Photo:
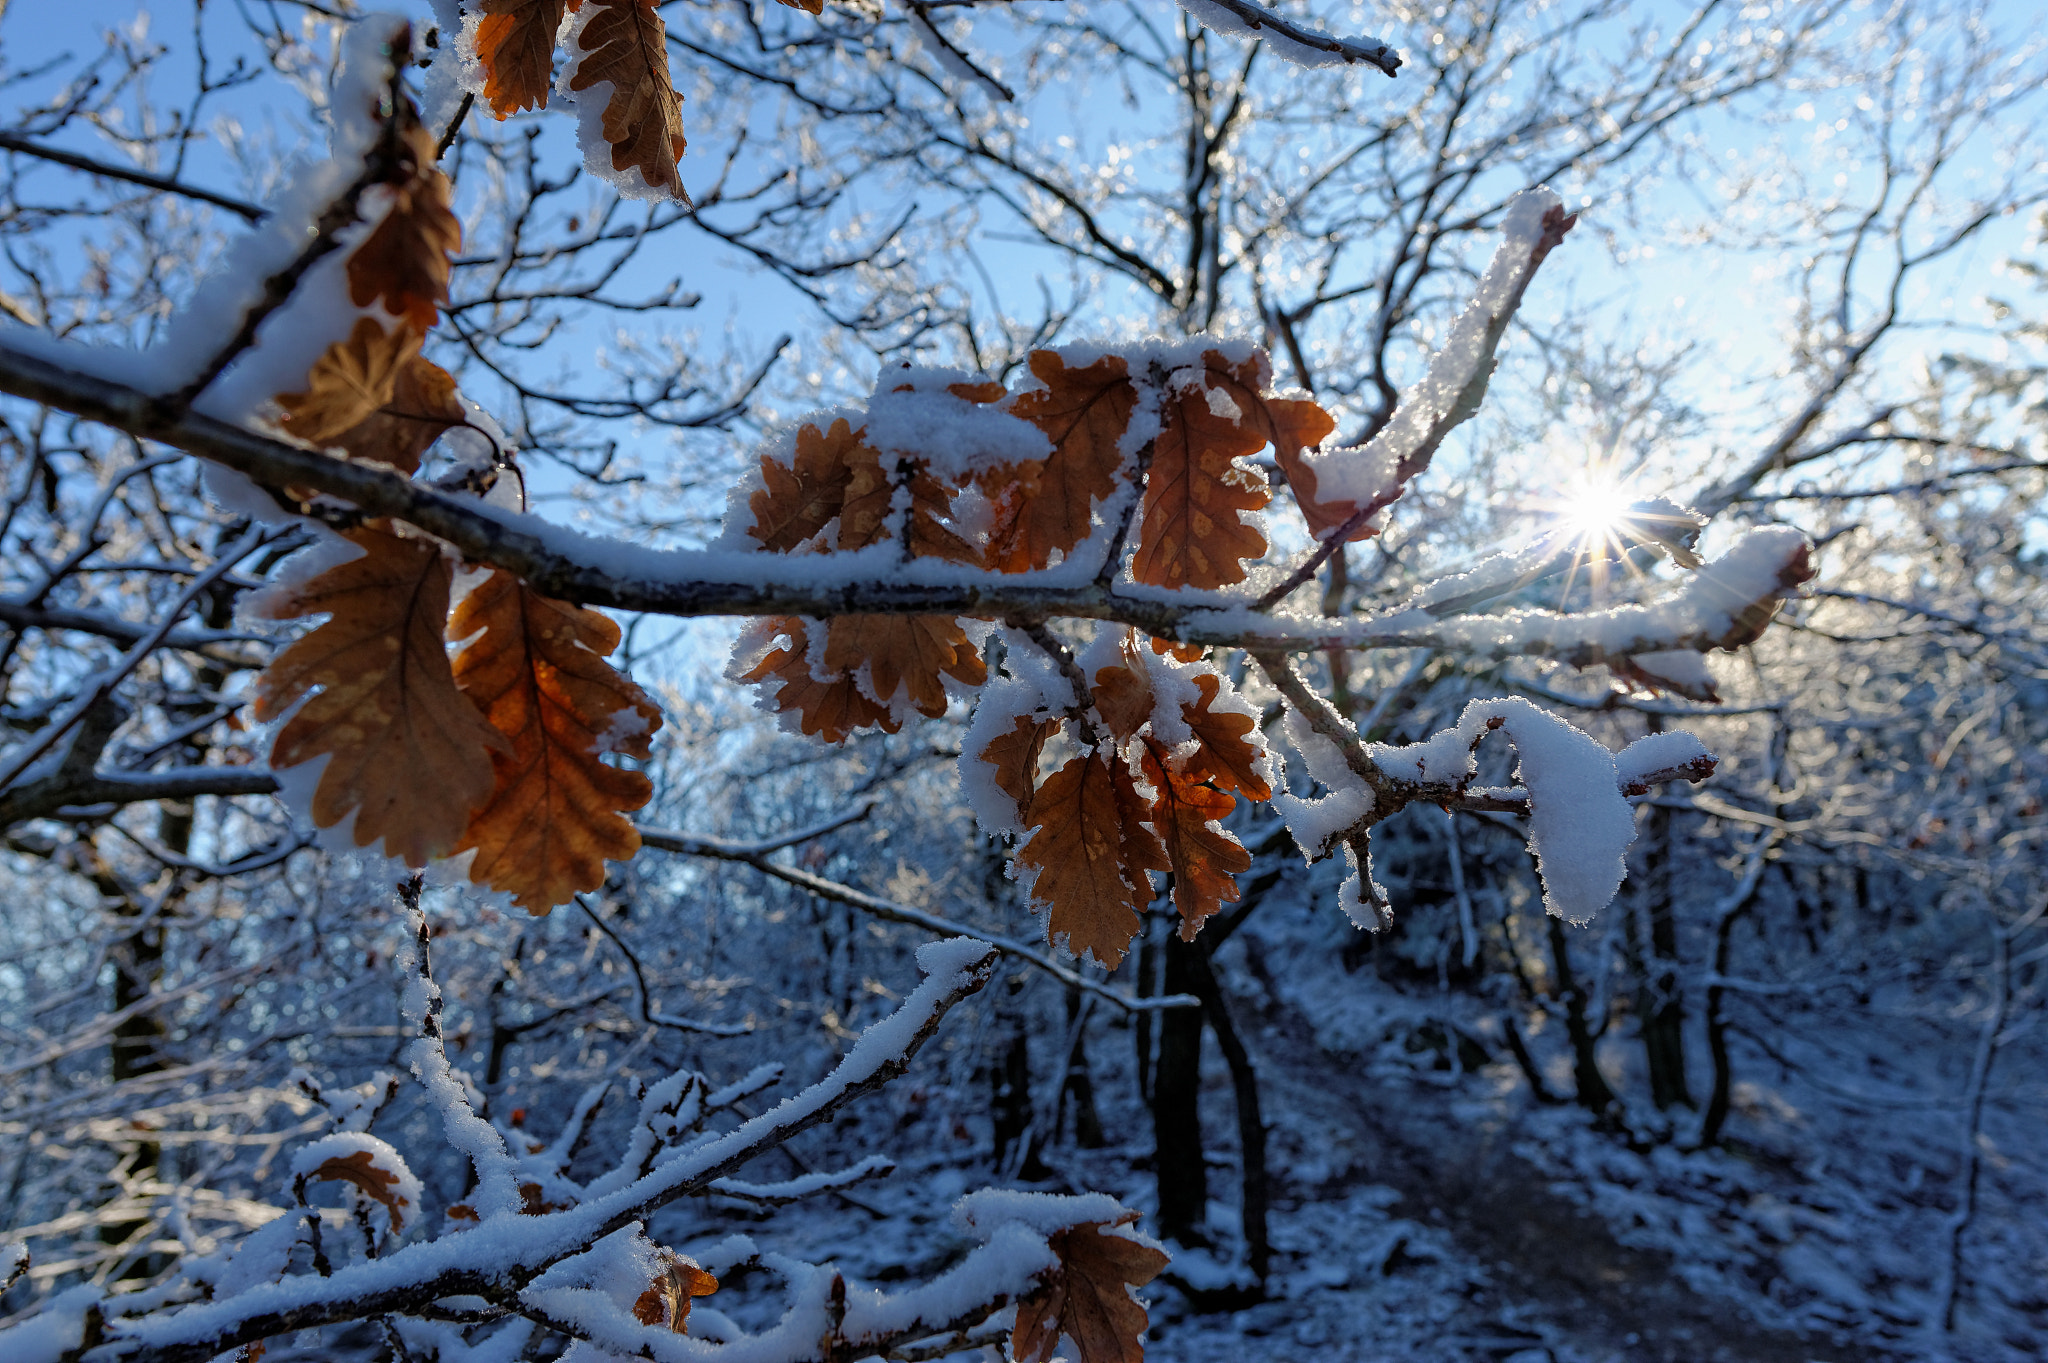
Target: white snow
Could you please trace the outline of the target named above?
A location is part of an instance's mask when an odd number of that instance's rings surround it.
[[[372,1168],[396,1177],[386,1191],[399,1210],[395,1213],[384,1203],[352,1192],[372,1213],[382,1215],[392,1233],[400,1233],[417,1216],[421,1205],[422,1185],[400,1153],[386,1141],[365,1132],[338,1131],[308,1143],[294,1152],[289,1167],[295,1177],[310,1177],[329,1159],[348,1161],[361,1154],[369,1154]]]
[[[1326,793],[1319,797],[1297,797],[1281,783],[1275,782],[1272,804],[1282,818],[1307,861],[1312,864],[1328,854],[1335,839],[1370,816],[1377,800],[1371,787],[1349,767],[1335,743],[1318,732],[1299,714],[1289,709],[1283,722],[1287,740],[1313,782],[1322,786]]]
[[[1261,41],[1276,55],[1296,66],[1313,69],[1351,64],[1343,54],[1308,45],[1268,25],[1254,26],[1236,12],[1211,0],[1177,0],[1181,7],[1212,31]],[[1386,44],[1378,38],[1359,36],[1342,38],[1344,42],[1366,49],[1386,48]]]

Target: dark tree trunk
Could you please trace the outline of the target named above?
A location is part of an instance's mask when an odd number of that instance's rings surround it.
[[[1156,1040],[1153,1011],[1140,1009],[1136,1015],[1133,1028],[1137,1078],[1140,1101],[1150,1108],[1155,1096],[1153,1087]],[[1139,998],[1155,997],[1158,993],[1153,983],[1159,971],[1159,951],[1153,940],[1152,924],[1147,920],[1141,926],[1136,964],[1136,992]]]
[[[1589,1023],[1586,994],[1576,981],[1571,961],[1568,941],[1558,918],[1546,918],[1559,997],[1565,1006],[1568,1038],[1573,1051],[1576,1098],[1580,1105],[1604,1117],[1618,1106],[1618,1100],[1598,1067],[1595,1032]]]
[[[1161,1011],[1156,1024],[1159,1036],[1157,1064],[1153,1079],[1152,1110],[1156,1141],[1155,1168],[1158,1196],[1158,1232],[1162,1238],[1193,1246],[1207,1243],[1201,1229],[1206,1217],[1207,1188],[1199,1109],[1203,1009],[1184,1008]],[[1207,973],[1196,946],[1181,942],[1176,933],[1165,940],[1162,994],[1198,994],[1200,976]]]
[[[1660,1110],[1678,1104],[1693,1106],[1687,1079],[1684,1043],[1684,999],[1680,982],[1671,867],[1671,810],[1653,805],[1649,811],[1642,840],[1640,907],[1647,921],[1647,941],[1637,1005],[1652,1100]],[[1661,727],[1656,716],[1651,717],[1652,732]]]
[[[992,1082],[993,1158],[998,1171],[1014,1168],[1018,1177],[1032,1182],[1047,1176],[1038,1154],[1043,1134],[1035,1129],[1032,1095],[1028,1028],[1021,1014],[1007,1005],[997,1015],[1004,1041],[1001,1057],[989,1070]],[[1011,993],[1022,982],[1014,979],[1010,983]]]
[[[1066,990],[1066,1016],[1072,1039],[1067,1053],[1065,1077],[1060,1097],[1060,1116],[1055,1125],[1056,1130],[1063,1129],[1065,1109],[1070,1098],[1073,1105],[1075,1141],[1081,1149],[1100,1149],[1107,1143],[1096,1104],[1086,1049],[1088,1011],[1077,988]]]
[[[1248,1263],[1263,1290],[1270,1266],[1270,1243],[1268,1230],[1269,1184],[1266,1157],[1266,1129],[1263,1125],[1256,1073],[1250,1058],[1235,1031],[1204,943],[1198,941],[1190,952],[1194,967],[1195,994],[1203,1001],[1202,1015],[1215,1033],[1232,1078],[1241,1151],[1242,1173],[1240,1213]]]

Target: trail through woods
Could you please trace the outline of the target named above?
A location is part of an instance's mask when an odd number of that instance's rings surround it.
[[[1302,1202],[1338,1203],[1362,1184],[1390,1188],[1401,1196],[1386,1212],[1446,1232],[1457,1249],[1485,1266],[1484,1281],[1467,1289],[1427,1358],[1604,1363],[1840,1363],[1883,1359],[1866,1341],[1850,1348],[1747,1321],[1739,1306],[1698,1294],[1673,1272],[1669,1255],[1624,1246],[1598,1217],[1550,1189],[1547,1173],[1515,1151],[1507,1114],[1476,1118],[1469,1091],[1373,1073],[1320,1047],[1309,1019],[1286,1003],[1271,1003],[1246,1015],[1254,1054],[1272,1101],[1276,1129],[1310,1145],[1331,1141],[1338,1160],[1322,1182],[1285,1189]],[[1382,1273],[1396,1272],[1403,1251],[1396,1247]]]

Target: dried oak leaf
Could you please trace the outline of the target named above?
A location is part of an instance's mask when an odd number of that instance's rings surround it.
[[[391,1227],[395,1230],[404,1224],[410,1200],[395,1191],[401,1180],[400,1176],[376,1164],[372,1151],[362,1150],[350,1155],[330,1157],[314,1168],[308,1177],[312,1179],[345,1182],[355,1187],[362,1195],[386,1207]]]
[[[743,631],[734,651],[741,658],[759,651],[758,662],[737,676],[740,681],[768,686],[777,711],[798,716],[801,733],[837,744],[857,730],[876,726],[891,734],[901,729],[887,708],[867,698],[852,675],[842,674],[823,682],[812,674],[808,656],[810,623],[799,617],[773,617],[756,622]],[[780,635],[788,638],[789,644],[774,643]]]
[[[494,115],[500,120],[517,111],[548,106],[556,40],[564,15],[580,9],[581,0],[481,0],[481,18],[475,36],[476,53],[485,73],[485,97]]]
[[[344,449],[351,457],[383,463],[409,475],[416,472],[427,449],[449,428],[467,421],[467,412],[457,394],[454,378],[439,366],[415,354],[399,366],[388,402],[358,423],[323,443]]]
[[[720,1285],[714,1276],[677,1255],[665,1251],[662,1256],[662,1271],[634,1303],[633,1314],[641,1324],[653,1326],[664,1325],[673,1333],[685,1335],[693,1298],[714,1294]]]
[[[1019,824],[1028,824],[1035,795],[1037,769],[1045,742],[1060,727],[1057,719],[1018,715],[1011,730],[992,739],[979,753],[979,760],[995,768],[994,780],[997,787],[1015,803]]]
[[[760,466],[762,485],[748,499],[752,521],[748,533],[769,551],[787,553],[806,543],[840,515],[856,471],[878,466],[878,454],[863,442],[864,429],[856,429],[843,417],[822,432],[814,425],[799,427],[788,464],[764,454]]]
[[[1018,481],[999,502],[987,554],[988,566],[1009,573],[1045,567],[1055,552],[1068,552],[1091,532],[1094,503],[1112,495],[1124,459],[1119,447],[1138,399],[1123,358],[1108,355],[1080,368],[1068,368],[1056,351],[1032,351],[1029,368],[1046,386],[1019,395],[1010,408],[1012,414],[1040,428],[1054,449],[1038,468]]]
[[[345,535],[365,553],[271,596],[256,607],[265,618],[283,620],[326,612],[330,617],[275,658],[256,683],[256,718],[273,720],[313,693],[275,736],[270,765],[285,770],[327,756],[311,805],[313,822],[327,829],[354,815],[352,833],[358,847],[383,839],[386,852],[417,868],[451,850],[470,816],[492,794],[492,754],[508,745],[457,686],[443,645],[452,573],[437,544],[366,526]]]
[[[1219,823],[1234,810],[1234,797],[1183,771],[1174,771],[1161,744],[1148,741],[1142,767],[1155,792],[1150,821],[1164,845],[1173,877],[1173,901],[1181,916],[1180,937],[1191,942],[1207,918],[1241,897],[1234,877],[1250,869],[1251,857],[1233,835],[1210,823]]]
[[[1282,398],[1269,394],[1270,372],[1265,356],[1259,352],[1232,366],[1220,352],[1210,351],[1203,357],[1210,386],[1226,394],[1244,414],[1243,424],[1273,446],[1276,459],[1313,535],[1319,538],[1340,527],[1358,508],[1351,502],[1324,502],[1318,497],[1316,476],[1306,463],[1305,452],[1317,449],[1336,428],[1336,419],[1311,398]],[[1371,538],[1378,529],[1362,524],[1349,537],[1353,541]]]
[[[1241,513],[1260,510],[1271,498],[1263,478],[1239,459],[1257,452],[1267,439],[1243,423],[1244,412],[1223,389],[1212,384],[1207,370],[1183,376],[1163,402],[1162,423],[1145,483],[1137,550],[1132,563],[1133,577],[1148,584],[1214,589],[1244,580],[1244,561],[1262,558],[1267,547],[1264,535],[1241,519]]]
[[[1018,1304],[1010,1352],[1015,1363],[1049,1363],[1061,1335],[1073,1341],[1081,1363],[1143,1363],[1143,1347],[1139,1338],[1149,1320],[1145,1309],[1129,1291],[1150,1282],[1170,1260],[1159,1248],[1114,1234],[1114,1228],[1133,1223],[1138,1214],[1129,1211],[1113,1223],[1087,1223],[1054,1233],[1046,1242],[1059,1259],[1059,1267]]]
[[[1197,779],[1209,781],[1222,790],[1239,792],[1255,802],[1271,799],[1271,788],[1260,772],[1262,750],[1246,739],[1258,723],[1252,716],[1232,711],[1217,711],[1211,708],[1222,686],[1219,677],[1207,672],[1196,675],[1193,681],[1200,694],[1199,703],[1182,703],[1182,716],[1197,740],[1198,747],[1183,760],[1188,772]]]
[[[1098,713],[1118,741],[1130,741],[1151,718],[1155,704],[1155,694],[1148,675],[1139,668],[1124,664],[1097,669],[1091,689],[1091,697]]]
[[[1104,748],[1072,758],[1036,790],[1028,817],[1032,833],[1015,857],[1017,867],[1038,872],[1030,893],[1034,903],[1047,907],[1047,940],[1066,936],[1068,949],[1078,956],[1088,952],[1112,970],[1122,959],[1140,924],[1137,914],[1153,897],[1148,871],[1167,869],[1166,852],[1144,821],[1149,805],[1137,791],[1125,764]]]
[[[348,255],[347,270],[351,300],[360,308],[377,302],[416,331],[424,335],[437,321],[439,306],[448,299],[452,259],[461,246],[461,228],[452,208],[452,186],[436,164],[436,139],[407,104],[392,175],[378,191],[390,204],[368,236]]]
[[[849,476],[841,509],[836,548],[844,553],[864,549],[891,536],[891,513],[896,507],[899,487],[908,492],[908,511],[904,519],[908,552],[912,557],[935,558],[972,567],[982,567],[983,553],[979,546],[956,532],[949,523],[958,491],[931,474],[922,461],[899,459],[885,467],[876,452],[864,449],[868,457],[848,456]]]
[[[943,676],[969,686],[981,686],[986,680],[986,665],[955,618],[931,615],[854,614],[835,617],[829,623],[823,660],[827,670],[853,678],[864,665],[871,685],[866,695],[887,705],[902,690],[925,717],[938,718],[945,714],[948,702]]]
[[[666,190],[677,202],[689,203],[676,168],[686,146],[680,111],[681,98],[670,79],[664,27],[653,0],[586,0],[598,10],[585,25],[578,41],[582,52],[569,88],[577,93],[609,81],[612,90],[602,117],[602,135],[612,149],[611,162],[614,170],[638,170],[647,186]]]
[[[651,796],[651,783],[643,773],[611,767],[601,759],[609,751],[644,758],[661,719],[658,709],[639,687],[604,661],[621,638],[616,623],[596,612],[542,596],[511,574],[495,570],[457,605],[449,635],[470,640],[454,660],[455,681],[510,744],[494,756],[495,787],[469,823],[456,850],[475,850],[470,880],[511,894],[515,903],[538,915],[604,882],[604,861],[630,858],[639,848],[638,832],[623,813],[640,808]]]
[[[393,399],[399,378],[418,353],[421,337],[403,325],[388,332],[375,318],[359,317],[347,339],[331,344],[309,371],[305,392],[281,395],[276,400],[286,414],[280,424],[289,434],[314,445],[333,445],[371,419]]]

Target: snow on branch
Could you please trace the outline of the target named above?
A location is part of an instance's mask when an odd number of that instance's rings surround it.
[[[634,1308],[667,1255],[639,1230],[651,1212],[680,1198],[727,1195],[773,1201],[836,1188],[880,1172],[878,1161],[783,1184],[757,1185],[732,1180],[734,1170],[838,1112],[847,1102],[901,1074],[950,1009],[987,982],[998,954],[985,942],[956,939],[924,946],[916,955],[925,979],[893,1013],[868,1029],[827,1077],[721,1135],[703,1136],[703,1118],[775,1079],[775,1066],[714,1091],[690,1071],[650,1088],[634,1131],[612,1172],[580,1188],[561,1172],[565,1154],[601,1096],[587,1093],[560,1140],[528,1155],[514,1155],[474,1111],[438,1045],[438,996],[421,964],[410,967],[409,1005],[424,1033],[413,1054],[416,1072],[443,1113],[449,1140],[475,1159],[483,1182],[475,1208],[451,1209],[448,1230],[376,1255],[365,1244],[350,1262],[334,1262],[349,1245],[344,1237],[323,1234],[317,1208],[284,1216],[249,1235],[232,1257],[195,1259],[166,1288],[118,1296],[87,1287],[0,1333],[0,1355],[13,1363],[51,1363],[96,1348],[164,1363],[199,1363],[235,1348],[318,1326],[389,1317],[426,1334],[454,1310],[490,1322],[524,1340],[536,1325],[628,1354],[755,1363],[799,1363],[852,1356],[976,1325],[1035,1286],[1058,1262],[1048,1240],[1061,1228],[1125,1215],[1109,1198],[1069,1198],[1011,1216],[978,1219],[972,1228],[988,1243],[945,1276],[897,1294],[849,1289],[835,1272],[791,1263],[793,1301],[781,1322],[756,1336],[735,1332],[717,1343],[652,1326]],[[379,1205],[391,1230],[410,1224],[420,1191],[401,1157],[381,1140],[345,1130],[305,1147],[289,1165],[302,1189],[308,1180],[341,1180],[354,1198]],[[293,1251],[312,1245],[314,1268],[293,1272]]]
[[[1370,65],[1391,78],[1397,74],[1402,58],[1387,44],[1375,38],[1336,38],[1294,23],[1253,0],[1177,0],[1183,9],[1212,31],[1263,40],[1276,55],[1297,66],[1311,68],[1358,64]]]

